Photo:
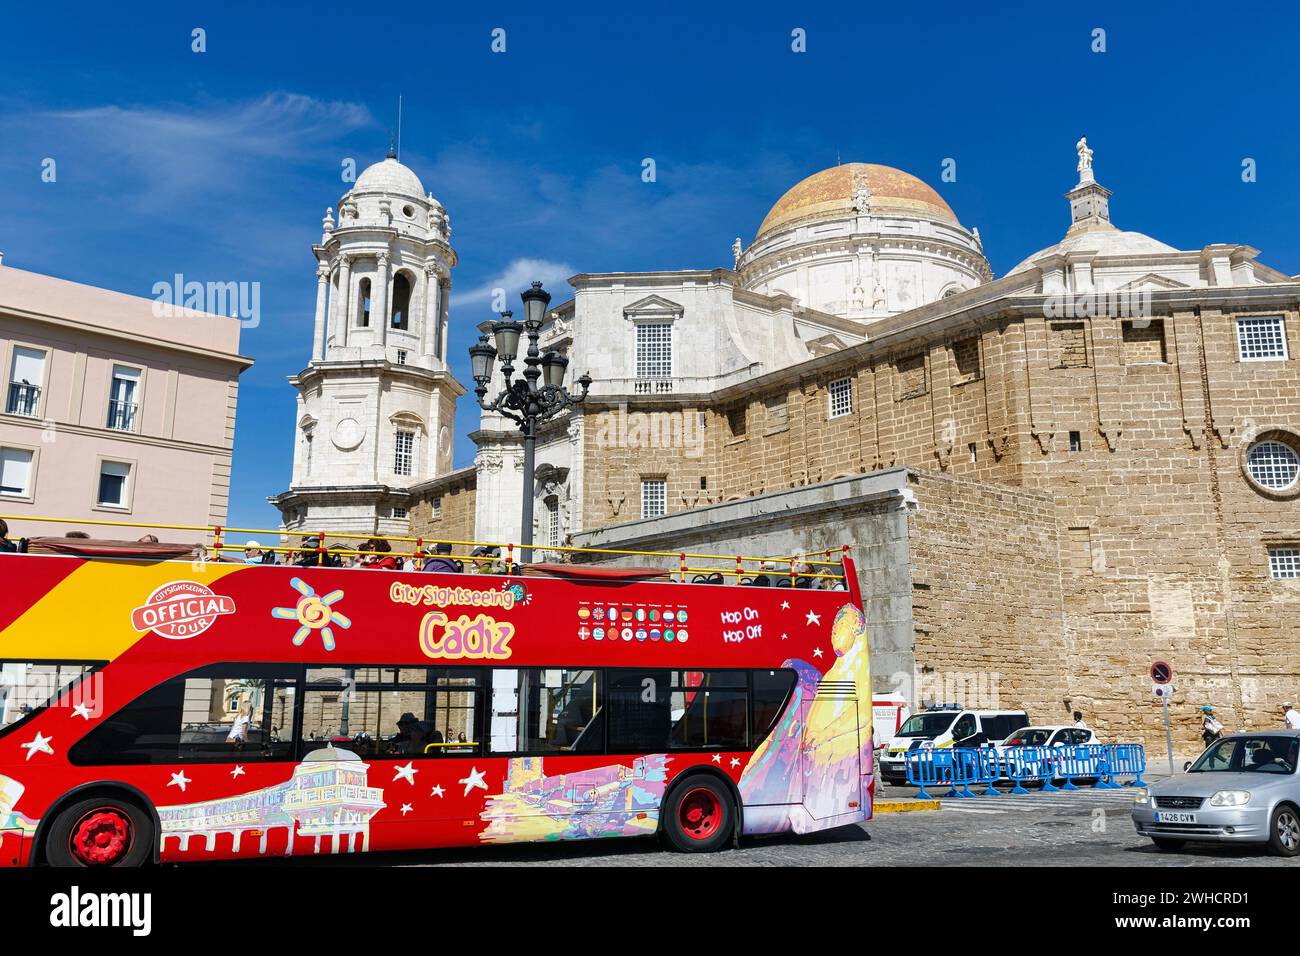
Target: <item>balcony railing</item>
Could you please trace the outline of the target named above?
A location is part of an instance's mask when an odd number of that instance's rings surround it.
[[[38,414],[40,387],[24,383],[10,383],[8,393],[6,405],[6,413],[34,417]]]
[[[110,429],[129,432],[135,432],[137,404],[133,403],[110,400],[109,405],[106,427]]]

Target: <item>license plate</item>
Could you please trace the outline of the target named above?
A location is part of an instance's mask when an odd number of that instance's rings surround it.
[[[1196,824],[1196,817],[1194,813],[1182,812],[1158,811],[1156,817],[1158,823],[1187,824]]]

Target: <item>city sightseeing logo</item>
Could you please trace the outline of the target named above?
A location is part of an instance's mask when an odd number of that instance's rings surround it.
[[[132,611],[132,624],[137,632],[151,631],[159,636],[169,639],[180,640],[196,637],[210,628],[219,616],[234,613],[236,608],[233,599],[226,595],[218,595],[205,585],[190,581],[177,581],[163,585],[152,592],[144,604]]]

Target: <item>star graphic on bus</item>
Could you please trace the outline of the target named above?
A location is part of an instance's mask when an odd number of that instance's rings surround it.
[[[293,646],[301,646],[312,631],[320,631],[325,650],[332,652],[335,648],[334,634],[331,624],[345,630],[351,627],[351,620],[330,607],[344,596],[343,590],[332,591],[319,597],[312,587],[296,576],[290,583],[302,595],[294,608],[275,607],[271,612],[274,618],[298,621],[300,625],[293,638]]]

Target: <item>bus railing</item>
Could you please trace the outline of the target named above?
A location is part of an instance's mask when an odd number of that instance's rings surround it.
[[[284,556],[286,565],[312,554],[320,566],[350,558],[367,561],[409,558],[421,561],[436,558],[471,564],[485,573],[516,573],[518,552],[525,546],[517,543],[399,535],[235,527],[220,525],[188,525],[22,515],[0,515],[0,519],[9,524],[11,538],[28,522],[108,528],[196,532],[205,536],[205,540],[192,543],[200,560],[227,562],[249,550],[248,542],[228,542],[229,535],[266,535],[280,539],[298,537],[298,544],[256,545],[257,551]],[[679,582],[755,584],[759,577],[767,579],[766,586],[846,589],[845,560],[851,554],[849,545],[798,555],[771,557],[713,554],[699,552],[577,547],[568,545],[541,545],[534,543],[526,547],[536,554],[558,554],[562,563],[581,563],[580,559],[638,557],[671,559],[673,565],[662,569]],[[345,542],[361,542],[361,547],[343,547]],[[393,543],[409,545],[409,550],[394,548]],[[437,553],[434,549],[440,545],[452,550]],[[836,553],[838,560],[820,560]],[[720,564],[702,564],[698,562],[724,562]]]

